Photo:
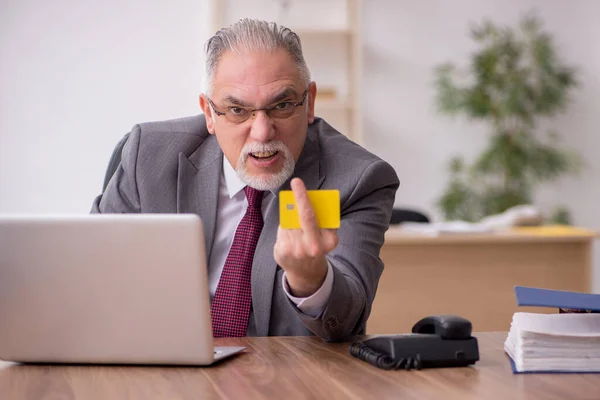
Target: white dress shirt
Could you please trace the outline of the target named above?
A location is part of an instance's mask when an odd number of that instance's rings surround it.
[[[247,185],[240,180],[235,171],[226,158],[223,156],[223,167],[220,179],[215,235],[208,267],[208,277],[211,299],[213,298],[238,225],[246,211],[248,204],[243,188]],[[301,312],[314,318],[318,317],[324,310],[329,299],[333,286],[333,273],[331,265],[328,261],[328,268],[324,282],[321,287],[311,296],[304,298],[291,296],[285,273],[283,273],[282,282],[285,293]],[[266,192],[263,197],[262,204],[262,210],[263,216],[272,202],[276,200],[276,195],[271,192]]]

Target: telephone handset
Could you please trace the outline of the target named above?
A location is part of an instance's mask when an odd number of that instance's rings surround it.
[[[477,339],[471,336],[472,330],[471,322],[464,318],[453,315],[439,315],[423,318],[412,327],[412,334],[390,335],[378,336],[350,344],[350,354],[383,369],[413,369],[469,366],[479,360]]]

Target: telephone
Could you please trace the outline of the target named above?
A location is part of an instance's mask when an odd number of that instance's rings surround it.
[[[423,318],[412,327],[412,334],[389,335],[379,336],[352,343],[350,347],[350,354],[382,369],[414,369],[452,367],[461,367],[473,364],[479,360],[479,356],[477,339],[471,336],[472,328],[471,322],[464,318],[454,315],[439,315]]]

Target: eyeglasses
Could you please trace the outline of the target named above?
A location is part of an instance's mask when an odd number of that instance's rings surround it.
[[[211,99],[207,99],[217,116],[225,116],[228,121],[237,124],[247,121],[250,117],[255,118],[258,111],[265,111],[268,117],[275,119],[286,119],[291,117],[297,115],[296,111],[297,107],[302,106],[306,99],[308,93],[308,89],[302,94],[302,100],[298,102],[286,101],[280,102],[272,106],[264,108],[249,108],[237,106],[228,107],[224,112],[217,109]]]

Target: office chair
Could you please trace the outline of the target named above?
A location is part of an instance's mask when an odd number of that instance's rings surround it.
[[[415,210],[403,209],[398,208],[394,208],[391,215],[390,224],[399,224],[403,222],[416,222],[429,223],[430,221],[429,217],[422,213]]]
[[[121,154],[124,146],[128,139],[129,133],[127,133],[117,144],[114,149],[109,161],[107,169],[105,173],[104,181],[102,191],[103,193],[106,188],[110,180],[114,174],[117,168],[121,161]]]

